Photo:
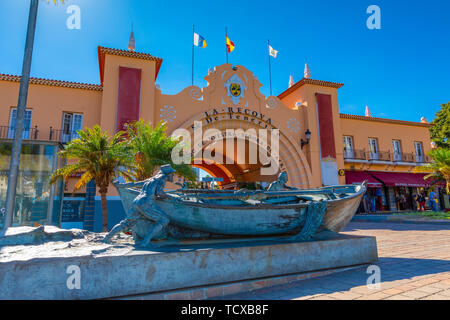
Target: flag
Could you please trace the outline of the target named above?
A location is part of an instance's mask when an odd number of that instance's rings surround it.
[[[277,58],[278,51],[273,49],[269,44],[269,55],[275,58]]]
[[[233,52],[235,48],[235,45],[228,37],[227,35],[226,40],[226,45],[228,50],[228,54],[229,53]]]
[[[194,45],[198,47],[206,48],[207,47],[207,43],[205,39],[200,35],[194,32]]]

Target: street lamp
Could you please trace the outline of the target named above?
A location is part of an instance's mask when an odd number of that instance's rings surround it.
[[[312,134],[310,130],[308,129],[305,133],[306,141],[302,139],[301,140],[301,149],[305,148],[303,147],[309,144],[311,138],[311,134]]]

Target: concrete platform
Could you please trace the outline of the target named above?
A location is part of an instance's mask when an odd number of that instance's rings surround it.
[[[14,260],[10,254],[8,259],[0,259],[0,299],[98,299],[131,296],[181,290],[197,287],[205,287],[255,279],[291,275],[308,272],[359,265],[376,262],[378,258],[376,241],[375,237],[364,237],[322,233],[317,236],[314,241],[297,243],[279,239],[271,241],[243,242],[228,244],[205,244],[161,249],[157,252],[143,251],[99,250],[95,252],[74,255],[62,254],[60,258],[54,254],[37,258]],[[80,290],[67,285],[76,283],[74,268],[80,270]]]

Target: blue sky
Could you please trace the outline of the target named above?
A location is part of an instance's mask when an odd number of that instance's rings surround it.
[[[442,104],[450,100],[450,0],[413,1],[409,0],[363,0],[271,1],[265,0],[215,1],[91,0],[70,0],[63,6],[50,5],[41,0],[33,61],[32,76],[79,82],[99,83],[97,45],[126,49],[132,21],[134,25],[137,51],[145,52],[164,59],[158,81],[164,93],[174,94],[191,84],[192,24],[208,43],[208,49],[196,48],[195,85],[206,86],[203,78],[211,67],[225,63],[225,25],[237,48],[230,56],[230,63],[242,65],[253,71],[263,84],[262,93],[269,95],[267,40],[279,51],[278,59],[272,60],[272,81],[274,94],[279,94],[287,88],[290,73],[298,82],[302,77],[306,58],[310,66],[313,79],[346,83],[339,93],[341,113],[364,114],[365,104],[369,105],[373,116],[418,121],[424,115],[431,121]],[[0,0],[0,73],[20,74],[22,62],[28,14],[29,0]],[[66,7],[73,3],[81,8],[81,30],[66,29]],[[366,26],[367,6],[377,4],[381,9],[381,30],[369,30]]]

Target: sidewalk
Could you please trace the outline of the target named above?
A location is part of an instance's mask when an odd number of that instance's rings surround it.
[[[347,271],[332,275],[292,283],[255,291],[248,293],[224,297],[223,299],[242,300],[285,300],[289,299],[298,300],[416,300],[450,300],[450,224],[424,224],[369,222],[351,222],[344,233],[354,235],[376,236],[377,240],[380,260],[376,265],[381,268],[381,281],[379,289],[368,289],[367,284],[368,274],[366,268]]]

